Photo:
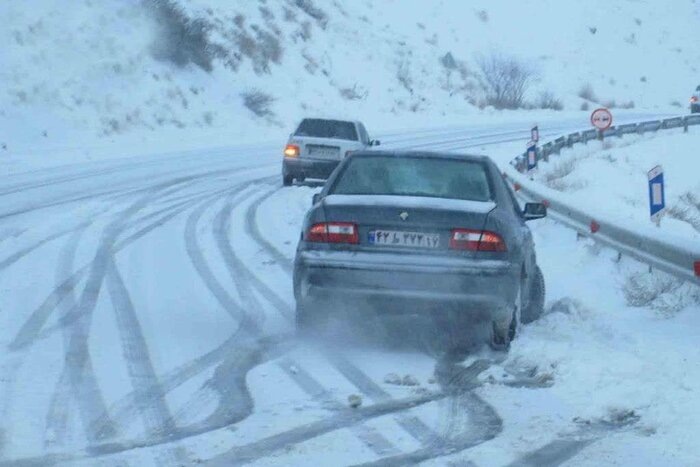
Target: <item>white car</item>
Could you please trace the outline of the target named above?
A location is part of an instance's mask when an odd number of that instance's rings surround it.
[[[288,186],[292,184],[294,180],[302,181],[307,178],[326,179],[346,156],[353,151],[369,148],[380,144],[379,140],[371,140],[364,125],[358,121],[352,121],[312,118],[306,118],[301,121],[294,133],[291,134],[284,151],[284,157],[282,171],[283,185]]]

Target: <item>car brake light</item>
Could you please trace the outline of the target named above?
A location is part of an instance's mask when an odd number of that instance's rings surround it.
[[[352,223],[340,222],[332,222],[328,223],[320,223],[312,225],[308,232],[306,239],[311,242],[336,243],[342,243],[359,244],[359,239],[358,230],[356,225]]]
[[[504,240],[497,234],[490,231],[484,231],[465,229],[453,229],[450,240],[450,248],[458,250],[479,251],[506,252],[507,250]]]
[[[693,96],[690,98],[690,102],[693,103],[694,103],[698,102],[698,98],[697,96]]]
[[[284,156],[287,157],[294,158],[299,156],[300,152],[299,146],[290,144],[287,144],[284,150]]]

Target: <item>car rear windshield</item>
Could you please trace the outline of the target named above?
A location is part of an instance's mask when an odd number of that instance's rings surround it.
[[[354,123],[345,121],[317,119],[304,119],[295,132],[295,136],[303,136],[339,139],[357,141],[358,137]]]
[[[330,190],[330,194],[385,195],[419,196],[480,201],[492,200],[486,165],[480,162],[450,159],[408,157],[374,156],[376,157],[358,157],[351,159]]]

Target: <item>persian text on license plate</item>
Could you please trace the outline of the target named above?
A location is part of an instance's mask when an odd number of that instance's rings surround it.
[[[399,231],[377,230],[369,232],[369,243],[377,245],[412,247],[425,248],[438,248],[440,244],[440,238],[439,234]]]
[[[309,155],[317,157],[328,157],[330,158],[338,156],[339,152],[337,149],[329,148],[318,148],[311,147],[309,150]]]

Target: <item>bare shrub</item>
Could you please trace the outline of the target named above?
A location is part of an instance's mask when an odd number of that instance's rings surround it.
[[[700,197],[690,192],[686,192],[681,195],[677,203],[669,207],[667,212],[670,217],[688,223],[696,230],[700,232]]]
[[[602,102],[602,106],[609,109],[613,109],[617,107],[617,104],[615,100],[614,99],[610,99]]]
[[[292,10],[289,8],[285,6],[283,10],[284,14],[284,20],[288,22],[296,22],[296,13]]]
[[[594,92],[592,85],[590,83],[586,83],[581,86],[577,95],[579,97],[598,104],[598,100]]]
[[[679,101],[675,100],[673,101],[671,101],[670,104],[671,106],[681,108],[682,106],[682,105]]]
[[[258,117],[270,117],[274,115],[270,107],[274,103],[275,99],[270,95],[259,90],[255,90],[248,91],[241,94],[245,106]]]
[[[619,104],[619,108],[624,109],[633,109],[635,108],[635,104],[634,101],[631,100],[626,102],[622,102]]]
[[[310,21],[303,21],[300,25],[297,35],[305,42],[309,40],[310,39],[312,35],[311,31],[312,25]]]
[[[444,68],[445,67],[448,70],[454,70],[458,68],[457,63],[453,56],[451,52],[447,52],[444,56],[440,57],[440,62]]]
[[[325,29],[327,25],[328,21],[328,17],[326,13],[314,4],[313,0],[293,0],[295,6],[296,6],[309,16],[315,19],[321,28]]]
[[[545,91],[540,93],[536,106],[542,109],[548,109],[552,110],[559,111],[563,110],[564,106],[561,100],[555,97],[553,93],[549,91]]]
[[[487,11],[485,10],[480,10],[475,13],[478,19],[481,21],[485,23],[489,21],[489,16]]]
[[[398,65],[396,77],[400,84],[407,90],[413,95],[412,78],[410,72],[410,63],[406,60],[401,60]]]
[[[267,21],[275,20],[274,19],[274,15],[270,9],[264,6],[259,6],[259,10],[263,18]]]
[[[366,98],[368,94],[367,90],[362,88],[358,88],[357,84],[355,84],[350,88],[341,88],[339,91],[342,97],[348,100],[362,100]]]
[[[158,27],[158,33],[151,46],[151,53],[155,59],[169,62],[181,67],[192,63],[206,71],[212,71],[212,62],[214,58],[221,55],[223,51],[220,46],[211,43],[208,38],[209,26],[203,19],[189,19],[182,9],[171,0],[154,0],[146,4]]]
[[[693,303],[700,301],[700,289],[661,272],[655,270],[652,274],[646,272],[633,274],[627,278],[623,286],[623,292],[628,305],[636,307],[648,307],[667,315],[678,311]]]
[[[590,108],[590,106],[588,102],[586,101],[582,103],[580,107],[580,110],[584,111],[588,111]]]
[[[523,106],[525,96],[535,77],[535,71],[526,63],[514,57],[494,52],[488,55],[478,57],[477,61],[483,78],[486,90],[486,103],[498,109],[517,109]]]
[[[580,161],[584,156],[576,158],[567,158],[558,162],[548,171],[544,175],[544,184],[557,191],[572,191],[580,189],[584,187],[585,183],[578,181],[566,181],[565,178],[574,172]]]
[[[235,33],[235,42],[241,55],[250,58],[253,64],[253,68],[256,73],[269,73],[270,69],[269,66],[270,62],[277,64],[280,63],[283,51],[280,41],[276,36],[267,31],[257,28],[255,29],[256,37],[254,37],[244,30],[240,30]]]

